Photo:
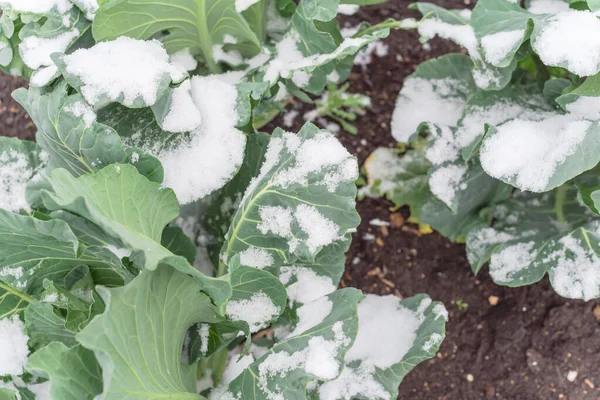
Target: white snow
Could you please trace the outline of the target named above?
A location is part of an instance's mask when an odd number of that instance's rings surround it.
[[[432,347],[441,343],[443,339],[442,335],[438,334],[439,333],[435,333],[430,336],[430,338],[423,344],[422,349],[425,351],[429,351]]]
[[[373,54],[380,58],[387,56],[389,52],[389,46],[380,40],[375,41],[370,43],[363,49],[356,54],[354,61],[354,65],[359,65],[364,72],[366,70],[368,65],[373,61]]]
[[[334,135],[327,131],[321,131],[312,138],[303,141],[296,150],[290,149],[291,152],[295,153],[296,159],[294,165],[277,173],[273,179],[274,185],[286,188],[294,184],[298,184],[304,186],[308,186],[308,179],[310,174],[323,171],[326,168],[336,167],[337,172],[342,180],[348,181],[356,179],[358,172],[355,161],[353,162],[352,173],[348,173],[349,165],[344,163],[345,160],[352,157]],[[333,192],[337,186],[337,182],[334,186],[331,181],[326,177],[322,184],[327,185],[328,189]]]
[[[433,140],[430,141],[430,144],[425,153],[426,158],[435,166],[440,165],[448,161],[453,161],[459,158],[460,150],[457,145],[453,131],[447,126],[442,125],[438,126],[432,124],[428,124]]]
[[[245,321],[249,324],[251,333],[254,333],[266,327],[271,320],[279,315],[281,309],[273,303],[273,301],[262,291],[253,294],[250,299],[234,300],[230,300],[226,306],[226,316],[232,320],[241,320]]]
[[[42,87],[48,84],[51,80],[59,75],[59,68],[55,65],[51,65],[44,67],[42,67],[32,72],[30,80],[30,85],[33,87]]]
[[[529,267],[531,263],[537,254],[534,250],[535,242],[528,242],[524,243],[519,243],[508,245],[499,252],[492,255],[489,267],[490,274],[494,281],[500,283],[509,283],[513,278],[514,274],[519,272]]]
[[[360,9],[360,5],[348,4],[339,4],[337,10],[338,14],[349,15],[354,15]]]
[[[76,28],[52,38],[41,38],[37,36],[30,36],[25,38],[19,45],[19,50],[24,63],[30,68],[35,69],[45,66],[51,66],[55,64],[50,57],[52,53],[64,53],[72,41],[79,35],[79,31]]]
[[[304,304],[309,303],[335,291],[336,287],[330,277],[319,275],[313,270],[309,268],[292,266],[290,267],[281,267],[280,272],[279,279],[286,287],[289,301]],[[289,283],[295,276],[295,282]]]
[[[452,40],[466,49],[473,58],[478,57],[477,39],[476,39],[473,28],[469,25],[453,25],[436,18],[429,18],[419,23],[418,31],[421,36],[430,39],[432,39],[437,36],[446,39]]]
[[[577,100],[573,102],[566,105],[566,108],[568,112],[592,121],[599,120],[600,118],[600,97],[595,97],[579,96]]]
[[[368,295],[358,304],[359,330],[355,342],[345,357],[346,362],[351,362],[357,360],[383,369],[388,368],[401,361],[405,354],[410,350],[416,337],[416,332],[421,322],[419,316],[412,311],[403,307],[396,296],[384,296]]]
[[[578,120],[575,116],[567,115],[557,115],[540,121],[531,121],[516,119],[497,127],[497,132],[484,140],[480,154],[481,165],[489,175],[498,179],[514,179],[519,189],[539,192],[544,190],[558,167],[569,156],[576,152],[586,135],[591,122],[586,120]]]
[[[29,337],[25,334],[23,322],[19,318],[17,314],[10,318],[6,318],[0,319],[0,349],[3,349],[0,352],[0,376],[7,375],[21,375],[27,362],[29,352],[28,343]]]
[[[313,328],[323,322],[331,312],[333,307],[333,303],[327,296],[323,296],[309,303],[305,304],[297,309],[297,315],[299,320],[294,330],[287,336],[290,338],[303,333]]]
[[[95,16],[95,14],[99,7],[98,2],[98,0],[72,0],[75,5],[76,5],[86,14],[86,18],[91,21],[93,21]]]
[[[544,64],[552,66],[563,66],[570,71],[580,76],[586,76],[593,75],[600,71],[600,21],[596,15],[589,11],[568,11],[554,15],[545,22],[538,37],[532,40],[532,46]]]
[[[171,63],[175,66],[183,70],[188,71],[192,71],[197,68],[198,62],[191,54],[189,48],[184,48],[186,49],[181,50],[170,55]]]
[[[255,247],[250,247],[239,253],[240,257],[240,262],[242,266],[246,266],[261,269],[268,267],[274,264],[274,258],[267,250]]]
[[[292,236],[291,225],[293,220],[292,211],[291,209],[280,206],[261,206],[259,209],[259,215],[262,221],[257,226],[257,228],[261,233],[265,235],[271,232],[272,234],[286,238]]]
[[[64,107],[64,111],[69,113],[76,117],[82,117],[85,124],[89,129],[92,125],[96,120],[96,114],[93,108],[88,104],[82,101],[78,101]]]
[[[374,366],[362,363],[359,367],[355,368],[346,365],[337,379],[323,383],[319,388],[319,400],[351,400],[359,396],[373,400],[390,400],[390,396],[383,385],[376,380],[375,375],[376,370]]]
[[[236,110],[237,92],[235,86],[223,82],[212,76],[201,77],[196,75],[191,81],[193,100],[200,113],[202,120],[200,127],[192,132],[191,142],[175,149],[155,154],[162,162],[165,172],[164,185],[174,190],[181,204],[186,204],[201,198],[222,187],[231,178],[243,161],[243,155],[246,141],[246,137],[236,126],[238,118]]]
[[[454,127],[461,116],[466,103],[465,99],[456,95],[462,91],[464,86],[459,80],[449,79],[442,79],[430,80],[419,78],[409,78],[404,81],[404,85],[397,100],[391,123],[392,135],[397,141],[406,143],[421,123],[425,122]]]
[[[237,12],[240,13],[244,11],[259,1],[260,0],[235,0],[235,7]]]
[[[229,361],[227,365],[223,374],[221,382],[223,385],[227,385],[243,372],[244,370],[254,362],[254,357],[250,354],[246,355],[240,358],[237,354],[233,354]]]
[[[379,147],[369,156],[365,162],[364,166],[366,170],[368,179],[368,185],[360,189],[360,194],[374,195],[371,191],[376,182],[379,193],[385,194],[393,190],[398,184],[397,176],[405,171],[396,152],[392,149],[384,147]]]
[[[26,186],[30,181],[34,181],[40,178],[38,174],[45,165],[43,162],[39,167],[35,169],[30,166],[28,156],[13,149],[0,152],[0,208],[10,211],[15,212],[22,210],[30,210],[29,206],[26,200]],[[46,153],[40,153],[40,160],[43,161],[47,159]]]
[[[208,324],[200,324],[198,329],[198,333],[201,341],[200,352],[205,355],[208,351],[209,340],[210,332],[210,325]]]
[[[534,14],[555,14],[570,11],[569,4],[561,0],[531,0],[528,7],[527,11]]]
[[[291,128],[292,127],[295,120],[299,115],[299,111],[292,109],[284,114],[283,117],[283,126],[287,128]]]
[[[429,183],[431,192],[448,206],[451,207],[457,192],[460,189],[464,189],[463,184],[460,183],[467,171],[466,165],[448,165],[435,169],[431,174],[429,178]]]
[[[310,252],[314,254],[320,247],[329,245],[339,238],[338,232],[339,228],[335,223],[321,214],[316,207],[303,204],[301,204],[297,207],[295,215],[300,227],[308,236],[305,242]]]
[[[370,220],[369,224],[375,226],[390,226],[390,222],[386,221],[382,221],[381,219],[377,218],[375,219]]]
[[[73,5],[67,0],[2,0],[1,2],[9,5],[9,8],[19,12],[25,12],[39,14],[44,14],[48,13],[53,9],[59,13],[62,14],[71,9]]]
[[[486,62],[496,66],[500,66],[502,60],[512,51],[517,49],[524,37],[525,29],[520,30],[504,31],[482,37],[481,42],[485,55]]]
[[[91,105],[105,97],[112,101],[116,101],[122,96],[124,105],[133,105],[135,100],[143,100],[147,105],[152,105],[156,102],[160,86],[167,79],[177,82],[182,80],[185,76],[185,72],[171,64],[168,55],[160,42],[156,40],[142,41],[123,36],[112,41],[101,42],[88,49],[80,49],[69,55],[65,55],[63,59],[66,65],[66,72],[76,76],[82,81],[81,93]]]
[[[172,97],[170,107],[168,112],[163,119],[161,127],[166,131],[171,132],[189,132],[197,128],[201,125],[202,119],[201,115],[193,100],[191,93],[191,80],[185,80],[181,85],[172,91]]]
[[[580,298],[586,301],[600,296],[600,260],[594,251],[584,246],[581,239],[577,239],[572,236],[564,236],[558,242],[559,248],[548,255],[543,261],[544,263],[557,264],[550,269],[550,277],[552,285],[558,294],[564,297],[571,298]]]

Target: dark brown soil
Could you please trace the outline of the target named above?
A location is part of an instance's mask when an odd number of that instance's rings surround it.
[[[491,399],[532,400],[539,399],[600,400],[600,301],[583,302],[564,299],[555,294],[546,279],[538,284],[523,288],[511,289],[495,285],[485,271],[476,277],[470,272],[463,245],[450,243],[438,234],[421,235],[413,225],[407,223],[397,227],[381,228],[369,225],[371,219],[390,220],[392,204],[383,199],[366,199],[357,205],[363,219],[347,257],[347,269],[342,284],[357,287],[371,293],[411,296],[418,293],[428,293],[433,299],[445,302],[450,314],[446,338],[436,358],[423,363],[410,372],[400,387],[400,398],[410,400],[462,400]],[[396,146],[389,132],[389,125],[395,100],[404,78],[412,72],[420,62],[459,49],[445,41],[433,40],[427,50],[419,43],[417,33],[410,31],[395,31],[384,41],[389,47],[389,54],[382,58],[375,58],[365,73],[356,67],[351,77],[351,91],[364,93],[372,97],[373,108],[357,122],[359,133],[356,137],[342,131],[339,138],[362,162],[377,146]],[[32,138],[35,128],[8,95],[19,82],[3,75],[0,79],[0,134]],[[387,4],[363,8],[357,15],[343,19],[352,26],[364,19],[373,23],[391,17],[396,19],[419,15],[407,9],[409,2],[404,0],[392,0]],[[449,8],[468,8],[470,0],[435,0],[437,4]],[[573,382],[567,379],[568,371],[576,371],[577,375]],[[376,240],[363,240],[365,233],[375,234]],[[298,129],[304,121],[299,117],[292,129]],[[400,210],[405,218],[408,210]],[[281,118],[274,122],[281,125]]]

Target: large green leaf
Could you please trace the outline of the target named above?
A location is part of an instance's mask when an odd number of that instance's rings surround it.
[[[261,43],[243,16],[235,10],[235,0],[176,0],[168,2],[157,0],[146,0],[142,1],[128,0],[112,0],[104,3],[97,12],[93,24],[93,33],[96,40],[101,41],[111,40],[121,36],[127,36],[139,39],[148,39],[164,31],[169,31],[161,40],[168,52],[173,53],[188,47],[192,53],[201,52],[211,70],[218,71],[213,58],[213,45],[222,44],[226,34],[241,42],[251,42],[257,50],[261,47]]]
[[[366,400],[387,398],[392,399],[398,397],[398,387],[408,372],[422,361],[434,357],[445,335],[445,324],[447,320],[447,312],[441,303],[432,301],[425,295],[419,295],[403,300],[390,296],[367,295],[366,299],[358,305],[359,327],[357,338],[354,344],[358,349],[351,348],[345,358],[345,366],[340,376],[335,380],[321,384],[311,398],[317,399],[357,399]]]
[[[334,279],[339,279],[343,270],[344,259],[343,255],[349,244],[349,231],[358,225],[359,219],[355,209],[356,188],[354,184],[357,174],[356,162],[331,133],[321,130],[311,124],[306,124],[297,135],[277,129],[272,135],[259,175],[254,178],[247,189],[234,216],[221,252],[221,271],[225,270],[228,264],[236,255],[240,256],[241,265],[263,268],[278,276],[280,266],[294,266],[310,268]]]
[[[54,399],[75,400],[91,400],[102,392],[102,372],[93,352],[79,345],[69,348],[62,343],[54,342],[39,350],[29,357],[26,368],[30,373],[50,380],[50,394]]]
[[[116,132],[108,126],[100,124],[92,120],[77,116],[70,110],[89,107],[79,94],[69,95],[67,82],[62,82],[53,90],[47,93],[40,89],[19,89],[13,92],[13,96],[27,111],[37,128],[36,139],[37,143],[48,155],[48,165],[50,169],[59,168],[64,168],[76,176],[86,173],[95,172],[107,165],[112,163],[125,162],[126,154],[121,140]],[[88,109],[93,114],[94,110]]]
[[[48,179],[54,192],[42,191],[42,197],[47,208],[51,210],[64,210],[80,215],[102,228],[106,233],[121,240],[125,246],[133,251],[130,258],[138,267],[154,271],[162,262],[171,265],[180,271],[194,276],[201,281],[205,289],[218,304],[225,302],[229,297],[231,290],[227,282],[207,277],[191,266],[184,257],[175,255],[161,245],[162,232],[166,225],[179,215],[179,207],[175,195],[171,189],[162,189],[159,184],[150,181],[143,176],[131,165],[112,164],[93,175],[89,174],[76,178],[63,169],[54,170]]]
[[[467,241],[467,256],[475,273],[489,260],[490,264],[490,274],[496,283],[512,287],[522,286],[538,282],[546,273],[550,274],[551,281],[556,291],[564,297],[588,299],[600,297],[600,280],[596,278],[595,270],[600,266],[598,255],[598,220],[591,220],[586,208],[576,200],[576,190],[570,186],[563,186],[559,189],[545,194],[520,193],[507,202],[497,205],[493,210],[494,224],[492,228],[484,227],[470,231]]]
[[[14,214],[0,209],[0,266],[0,277],[7,284],[25,293],[34,294],[41,292],[44,278],[56,280],[66,275],[73,269],[81,265],[88,265],[96,283],[111,286],[121,285],[129,278],[129,274],[123,267],[119,259],[106,249],[94,246],[88,247],[79,244],[76,237],[65,222],[58,220],[43,221],[31,217]]]
[[[324,306],[325,313],[320,309],[323,318],[309,321],[288,337],[278,343],[259,359],[253,363],[229,384],[228,391],[232,396],[241,396],[245,399],[251,400],[281,398],[292,400],[307,398],[306,394],[308,382],[316,378],[331,380],[339,374],[345,352],[354,340],[358,329],[358,321],[356,305],[363,296],[358,290],[348,288],[337,291],[314,304],[318,307]],[[327,377],[321,374],[320,367],[325,367]],[[333,364],[337,365],[334,371],[330,370]]]
[[[113,289],[98,288],[106,306],[105,313],[96,317],[76,338],[85,347],[94,351],[103,371],[104,390],[97,400],[138,399],[203,399],[196,392],[196,364],[184,365],[181,360],[185,332],[194,324],[200,322],[215,323],[220,321],[218,311],[207,296],[201,293],[202,287],[198,281],[167,266],[161,266],[154,271],[145,271],[125,287]]]
[[[25,187],[28,182],[41,179],[39,174],[45,165],[45,154],[41,153],[41,149],[36,143],[2,136],[0,140],[0,180],[3,184],[0,188],[0,208],[11,211],[18,212],[24,209],[29,209],[26,199]]]

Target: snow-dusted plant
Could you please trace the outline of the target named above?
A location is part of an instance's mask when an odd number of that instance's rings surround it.
[[[106,1],[97,9],[90,1],[3,1],[2,29],[11,48],[9,66],[50,78],[12,95],[26,108],[37,128],[36,143],[0,136],[0,399],[173,399],[394,399],[401,379],[417,363],[434,355],[443,339],[447,314],[443,306],[423,295],[401,300],[393,296],[364,295],[354,288],[338,289],[351,236],[360,219],[355,209],[357,162],[331,133],[308,123],[296,134],[277,129],[270,135],[256,131],[252,114],[285,87],[299,95],[323,85],[363,45],[388,32],[384,30],[343,41],[335,36],[337,1],[275,2],[292,16],[279,33],[281,41],[253,41],[257,27],[248,20],[274,9],[271,1]],[[219,49],[230,57],[236,51],[246,64],[240,70],[219,74],[224,65],[214,58]],[[35,68],[19,62],[29,57],[45,60]],[[78,30],[76,42],[56,38]],[[18,45],[36,36],[22,51]],[[189,53],[168,56],[184,47]]]
[[[398,205],[410,205],[414,218],[431,226],[452,240],[466,240],[468,258],[475,274],[488,262],[492,280],[501,285],[520,286],[537,282],[548,273],[554,289],[564,297],[588,299],[600,297],[600,223],[598,219],[600,140],[600,74],[600,20],[597,15],[598,2],[564,2],[560,0],[526,0],[526,8],[508,0],[480,0],[474,10],[446,10],[426,2],[413,5],[425,16],[416,26],[424,41],[437,36],[455,41],[467,50],[468,55],[450,54],[424,63],[405,81],[393,114],[392,135],[399,141],[413,146],[400,158],[391,150],[378,148],[366,165],[370,184],[363,190],[368,194],[384,194]]]

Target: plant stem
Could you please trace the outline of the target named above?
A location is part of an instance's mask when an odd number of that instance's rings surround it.
[[[568,187],[567,184],[564,184],[558,188],[556,192],[554,206],[554,210],[556,217],[559,222],[565,222],[566,220],[564,213],[564,205],[566,198],[567,191]]]
[[[401,28],[403,24],[403,20],[397,21],[399,20],[390,20],[372,26],[368,28],[361,32],[360,32],[352,37],[357,38],[371,33],[377,30],[388,28],[393,29],[397,29]]]

